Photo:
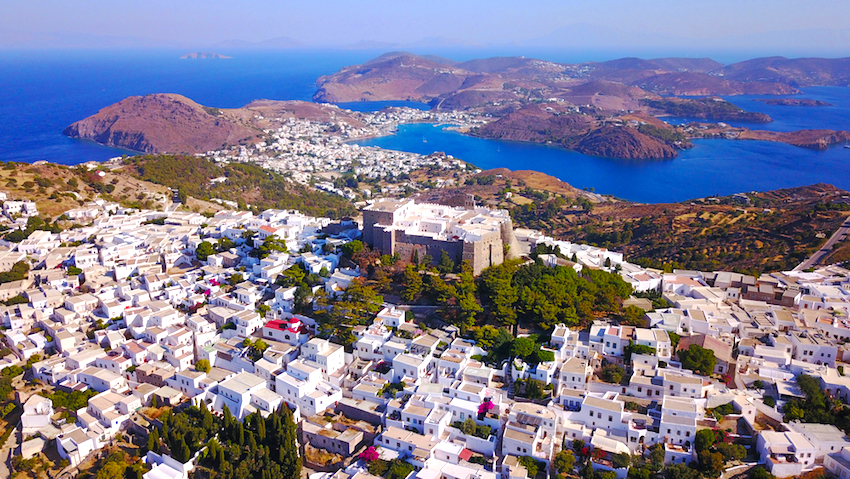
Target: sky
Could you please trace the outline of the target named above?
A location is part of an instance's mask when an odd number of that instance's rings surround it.
[[[0,46],[15,48],[72,47],[158,47],[189,48],[210,47],[234,40],[257,42],[286,36],[307,47],[386,46],[540,47],[557,48],[611,48],[683,51],[735,50],[850,57],[850,2],[843,0],[699,0],[548,0],[456,0],[452,1],[318,0],[307,1],[265,0],[237,1],[201,0],[14,0],[5,2],[0,17]]]

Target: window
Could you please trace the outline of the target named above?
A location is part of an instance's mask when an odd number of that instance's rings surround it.
[[[611,422],[613,421],[613,417],[610,415],[609,414],[608,421]]]
[[[690,435],[690,431],[686,431],[686,437],[689,437]]]

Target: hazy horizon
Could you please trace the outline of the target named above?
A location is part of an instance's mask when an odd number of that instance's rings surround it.
[[[405,4],[371,0],[356,2],[329,1],[320,6],[262,0],[239,6],[225,1],[166,2],[159,0],[137,3],[91,0],[72,3],[53,0],[8,4],[0,21],[0,49],[82,49],[161,48],[193,50],[263,48],[332,48],[378,50],[407,49],[421,54],[452,50],[521,52],[539,50],[568,50],[614,53],[646,57],[665,55],[692,56],[726,56],[733,58],[762,55],[847,57],[850,43],[850,3],[817,0],[802,4],[785,0],[736,2],[725,0],[704,3],[660,0],[638,2],[615,0],[546,2],[464,1],[449,4]]]

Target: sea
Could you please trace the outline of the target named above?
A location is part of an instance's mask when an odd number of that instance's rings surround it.
[[[42,160],[71,165],[93,160],[100,161],[132,152],[65,137],[61,131],[70,124],[128,96],[155,93],[179,93],[207,106],[230,108],[242,106],[255,99],[309,100],[315,91],[317,77],[335,72],[344,66],[366,62],[384,52],[359,50],[331,51],[314,50],[221,52],[234,57],[226,60],[179,60],[182,51],[71,51],[55,50],[51,51],[0,51],[0,161],[34,162]],[[485,169],[502,167],[514,170],[535,170],[550,174],[576,187],[641,203],[680,202],[701,197],[828,183],[850,191],[850,150],[838,144],[825,151],[814,151],[779,143],[756,141],[697,140],[694,147],[669,160],[627,160],[592,157],[554,146],[474,138],[450,130],[444,125],[412,124],[399,127],[398,134],[356,142],[360,144],[425,154],[441,151]],[[746,110],[767,113],[776,121],[766,124],[727,123],[738,126],[781,131],[822,128],[850,130],[850,87],[814,87],[805,89],[799,97],[826,101],[834,106],[824,107],[773,106],[757,101],[762,96],[733,96],[725,98]],[[570,62],[604,60],[586,52],[543,52],[537,56],[548,60]],[[377,110],[388,105],[427,106],[410,102],[373,102],[340,105],[360,111]],[[482,51],[438,53],[459,60],[482,57]],[[669,118],[670,123],[688,120]],[[485,52],[495,57],[500,52]]]

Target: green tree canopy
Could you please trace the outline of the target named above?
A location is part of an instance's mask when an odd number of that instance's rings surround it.
[[[212,244],[206,241],[202,241],[196,249],[195,254],[198,260],[202,261],[206,261],[209,256],[215,254]]]
[[[688,369],[700,374],[707,375],[711,374],[714,370],[716,363],[716,358],[713,350],[704,348],[695,344],[691,344],[687,350],[679,350],[677,354],[682,364],[683,368]]]

